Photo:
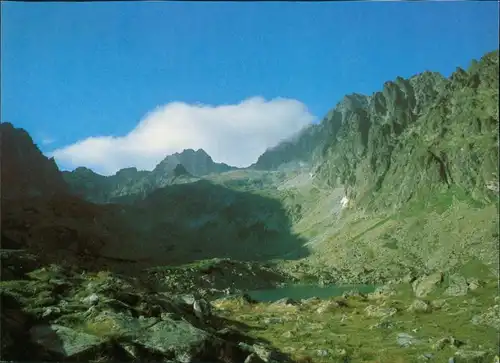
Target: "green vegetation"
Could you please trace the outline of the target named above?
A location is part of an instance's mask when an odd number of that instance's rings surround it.
[[[390,296],[370,294],[368,298],[356,297],[309,300],[298,305],[290,305],[275,303],[242,304],[232,300],[219,300],[214,303],[223,316],[250,325],[250,335],[269,340],[277,347],[299,361],[310,357],[312,362],[345,362],[346,360],[356,362],[415,362],[430,359],[434,361],[448,361],[449,357],[460,354],[457,350],[476,351],[481,357],[480,362],[491,362],[496,351],[497,330],[491,326],[473,325],[470,320],[485,312],[485,307],[491,306],[496,296],[493,286],[495,282],[490,280],[489,284],[463,297],[438,299],[441,293],[437,291],[422,303],[430,306],[426,312],[416,312],[410,309],[415,299],[410,287],[404,285],[391,287],[396,293]],[[410,339],[409,346],[405,346],[405,339]],[[448,341],[451,336],[455,345]],[[500,317],[497,310],[497,322]]]

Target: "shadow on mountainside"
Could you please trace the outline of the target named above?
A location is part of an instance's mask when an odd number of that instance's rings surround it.
[[[1,250],[23,250],[36,256],[40,264],[54,263],[91,271],[106,269],[117,272],[128,272],[132,269],[186,263],[201,259],[217,258],[227,258],[246,261],[255,260],[263,261],[281,257],[300,258],[308,254],[303,241],[290,233],[291,221],[279,201],[265,196],[229,189],[204,180],[192,183],[173,185],[155,190],[143,200],[131,205],[113,204],[98,205],[69,194],[67,186],[54,161],[45,157],[27,132],[8,123],[1,123],[0,128],[2,161],[1,166]]]
[[[308,251],[304,246],[305,242],[291,233],[291,221],[284,208],[278,200],[248,192],[237,191],[204,180],[193,183],[174,185],[158,189],[132,206],[123,206],[119,213],[109,222],[111,230],[119,236],[115,241],[104,246],[100,253],[110,258],[147,261],[152,265],[188,263],[195,260],[215,258],[227,258],[244,261],[258,260],[263,261],[278,258],[298,259],[308,255]]]
[[[309,255],[303,240],[290,233],[291,222],[279,201],[252,193],[236,191],[204,181],[194,183],[170,186],[155,191],[142,201],[132,206],[111,204],[97,205],[67,194],[57,195],[47,198],[2,199],[2,249],[25,249],[41,257],[43,263],[58,263],[92,271],[105,269],[122,273],[159,265],[173,265],[192,262],[200,259],[223,258],[245,261],[263,261],[279,258],[296,259]]]

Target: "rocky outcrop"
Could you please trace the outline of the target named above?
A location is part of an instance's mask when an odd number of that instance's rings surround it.
[[[316,151],[321,149],[321,146],[325,144],[329,134],[324,120],[323,123],[310,125],[306,127],[294,136],[265,151],[251,167],[260,170],[273,170],[277,169],[282,165],[289,163],[301,161],[307,163],[311,162]],[[328,114],[325,119],[329,118],[331,114]]]
[[[443,189],[455,188],[462,191],[473,199],[483,201],[492,200],[492,194],[487,185],[498,171],[498,51],[486,55],[466,71],[459,69],[448,80],[435,73],[426,72],[405,80],[401,78],[385,84],[383,90],[374,94],[364,102],[344,102],[336,108],[340,110],[336,121],[342,125],[331,138],[319,167],[318,174],[332,185],[344,185],[349,199],[375,208],[400,207],[411,199],[426,198]]]
[[[54,159],[45,157],[36,146],[30,136],[25,130],[15,127],[9,123],[2,123],[0,126],[0,148],[1,182],[1,195],[2,199],[11,199],[33,197],[49,197],[56,194],[62,194],[67,191],[67,186],[59,171]]]
[[[171,294],[161,294],[153,292],[137,278],[129,279],[101,271],[95,274],[76,273],[54,266],[31,271],[28,279],[0,283],[2,300],[2,360],[27,359],[49,361],[115,360],[124,361],[223,362],[241,363],[253,353],[264,355],[273,351],[261,345],[255,345],[256,341],[238,330],[230,328],[231,322],[212,313],[210,303],[202,299],[194,299],[192,304],[186,303]],[[285,362],[289,360],[284,355],[274,361]],[[25,349],[19,349],[21,340]],[[261,347],[258,352],[253,346]],[[96,296],[90,302],[89,296]]]
[[[175,153],[168,156],[155,167],[152,173],[157,173],[166,174],[175,169],[178,164],[183,165],[190,174],[200,177],[212,173],[219,173],[235,169],[235,168],[223,163],[215,163],[209,155],[202,149],[195,150],[191,149],[187,149],[179,153]]]
[[[315,175],[317,180],[326,182],[332,187],[345,187],[346,196],[352,203],[371,209],[401,208],[411,200],[430,198],[444,190],[451,190],[479,202],[492,202],[497,194],[498,172],[498,50],[487,54],[478,62],[474,60],[467,71],[459,68],[448,80],[438,73],[426,71],[407,79],[399,78],[385,83],[382,90],[370,96],[356,94],[348,95],[317,125],[312,125],[304,130],[293,139],[285,141],[264,153],[255,164],[254,168],[273,169],[297,159],[312,162],[316,169]]]
[[[416,297],[420,298],[425,297],[429,294],[436,290],[442,283],[444,278],[444,274],[440,272],[436,272],[427,276],[423,276],[413,281],[412,286]]]

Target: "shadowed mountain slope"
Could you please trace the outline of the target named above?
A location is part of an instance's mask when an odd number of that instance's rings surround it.
[[[122,169],[112,176],[106,176],[100,175],[87,168],[80,167],[70,172],[63,172],[64,178],[69,185],[72,192],[90,201],[98,203],[129,203],[142,198],[156,189],[169,185],[196,181],[200,177],[215,173],[219,173],[236,169],[223,163],[215,163],[209,155],[202,149],[195,151],[191,149],[187,149],[182,152],[173,154],[166,157],[151,171],[139,171],[134,167]]]
[[[16,128],[10,123],[2,123],[0,126],[0,140],[1,190],[2,198],[12,198],[32,196],[53,195],[59,193],[63,193],[67,190],[67,186],[62,177],[54,160],[46,158],[34,144],[32,139],[28,133],[22,129]]]
[[[141,257],[148,258],[160,263],[168,260],[172,263],[184,263],[193,260],[217,257],[223,257],[241,260],[265,260],[279,258],[286,254],[293,252],[293,258],[305,257],[308,251],[301,246],[305,242],[290,234],[291,222],[286,211],[278,200],[261,195],[234,190],[204,180],[191,183],[173,185],[155,190],[144,199],[125,209],[119,223],[127,223],[136,237],[131,238],[130,231],[120,239],[122,246],[118,252],[113,245],[104,254],[118,254],[123,258]],[[142,240],[148,243],[135,243]]]
[[[131,267],[143,267],[190,262],[197,259],[221,257],[244,260],[263,260],[275,258],[294,251],[294,258],[305,256],[308,250],[302,248],[302,241],[291,234],[288,214],[277,200],[261,195],[231,189],[205,181],[191,182],[196,180],[182,164],[178,164],[170,171],[171,184],[163,188],[156,188],[145,199],[125,205],[111,204],[102,205],[89,202],[69,193],[59,171],[53,162],[43,156],[24,130],[7,125],[7,132],[2,132],[3,150],[2,165],[11,167],[1,176],[8,178],[2,181],[2,239],[12,248],[26,248],[50,261],[93,269]],[[115,177],[142,175],[134,167],[120,171]],[[83,168],[78,171],[95,181],[95,173]],[[33,173],[28,172],[32,164],[37,164]],[[29,193],[28,188],[37,192],[36,196]],[[100,192],[100,185],[94,185],[96,191]],[[8,192],[9,198],[4,198],[3,192]],[[175,184],[179,179],[181,184]]]

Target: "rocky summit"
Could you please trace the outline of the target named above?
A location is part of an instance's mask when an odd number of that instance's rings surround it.
[[[110,361],[207,363],[304,362],[498,362],[500,311],[498,292],[499,223],[498,210],[499,52],[494,50],[448,77],[430,71],[386,82],[373,95],[347,94],[319,123],[308,127],[262,154],[250,168],[235,168],[215,161],[203,150],[189,149],[166,157],[151,172],[129,167],[107,177],[83,167],[61,173],[54,160],[44,157],[27,132],[8,123],[1,124],[1,360],[6,361]]]
[[[209,155],[202,149],[196,150],[188,149],[181,152],[166,156],[152,171],[139,171],[133,167],[122,169],[115,174],[110,176],[100,175],[87,168],[81,167],[69,172],[63,172],[63,177],[70,187],[71,191],[90,201],[98,203],[105,203],[114,202],[123,203],[143,198],[148,194],[156,189],[169,185],[193,181],[203,176],[238,169],[223,163],[215,163]]]

